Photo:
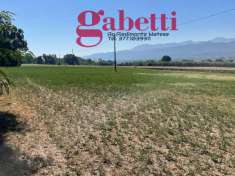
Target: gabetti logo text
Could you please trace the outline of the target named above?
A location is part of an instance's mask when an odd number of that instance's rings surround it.
[[[125,10],[118,10],[118,18],[116,19],[113,17],[105,17],[105,13],[104,10],[100,10],[97,12],[88,10],[81,12],[78,16],[78,22],[79,24],[77,28],[77,36],[78,34],[77,43],[78,45],[84,47],[94,47],[98,45],[102,42],[103,38],[103,32],[110,31],[129,31],[136,30],[141,32],[152,31],[159,31],[163,32],[170,31],[177,31],[177,23],[176,12],[172,11],[169,16],[163,13],[158,16],[152,12],[148,17],[140,17],[133,19],[125,15]],[[95,42],[91,44],[86,43],[86,38],[96,38]],[[91,19],[88,21],[88,17]],[[92,27],[96,27],[95,29]]]

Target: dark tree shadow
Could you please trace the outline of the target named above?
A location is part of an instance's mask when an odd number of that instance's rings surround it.
[[[16,116],[12,114],[4,112],[0,112],[0,146],[4,141],[4,135],[8,133],[9,132],[21,132],[23,129],[23,124],[18,122],[16,119]]]
[[[12,149],[12,147],[8,145],[7,144],[5,140],[6,135],[10,132],[17,133],[21,133],[25,131],[25,124],[23,124],[17,121],[17,117],[13,114],[5,112],[0,112],[0,176],[29,176],[36,172],[40,169],[51,164],[51,161],[45,161],[43,158],[37,157],[32,158],[23,154],[18,152],[17,149]]]

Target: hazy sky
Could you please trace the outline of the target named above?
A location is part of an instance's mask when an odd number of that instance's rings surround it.
[[[221,11],[235,8],[235,0],[150,0],[0,0],[0,10],[8,10],[14,12],[16,15],[14,23],[25,31],[25,36],[29,46],[29,49],[37,55],[44,53],[62,55],[66,53],[71,53],[72,48],[76,54],[81,56],[88,55],[92,53],[110,51],[112,50],[112,42],[106,40],[98,47],[88,49],[80,47],[76,44],[76,27],[78,26],[77,17],[80,12],[86,10],[93,10],[97,11],[103,9],[108,16],[117,16],[117,10],[122,9],[126,10],[126,15],[135,18],[141,16],[147,16],[151,13],[169,13],[174,10],[177,12],[177,19],[179,24],[215,13]],[[235,38],[235,11],[231,11],[231,12],[202,21],[186,25],[178,26],[178,32],[171,33],[170,37],[164,38],[156,38],[149,43],[162,43],[177,42],[189,40],[201,41],[220,37]],[[133,48],[137,45],[144,44],[143,42],[118,42],[118,50]]]

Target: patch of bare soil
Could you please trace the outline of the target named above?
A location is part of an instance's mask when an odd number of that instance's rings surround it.
[[[10,176],[45,175],[63,175],[66,170],[66,161],[63,156],[63,155],[56,147],[53,143],[51,139],[48,135],[47,130],[44,124],[38,120],[37,113],[29,107],[28,107],[21,102],[17,102],[14,98],[6,97],[0,97],[0,176]]]

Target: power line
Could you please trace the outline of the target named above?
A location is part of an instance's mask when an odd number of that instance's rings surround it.
[[[188,21],[180,24],[178,26],[190,24],[196,22],[201,21],[215,17],[220,15],[228,13],[232,11],[235,11],[235,8],[231,9],[230,9],[214,13],[204,17],[202,17]]]

